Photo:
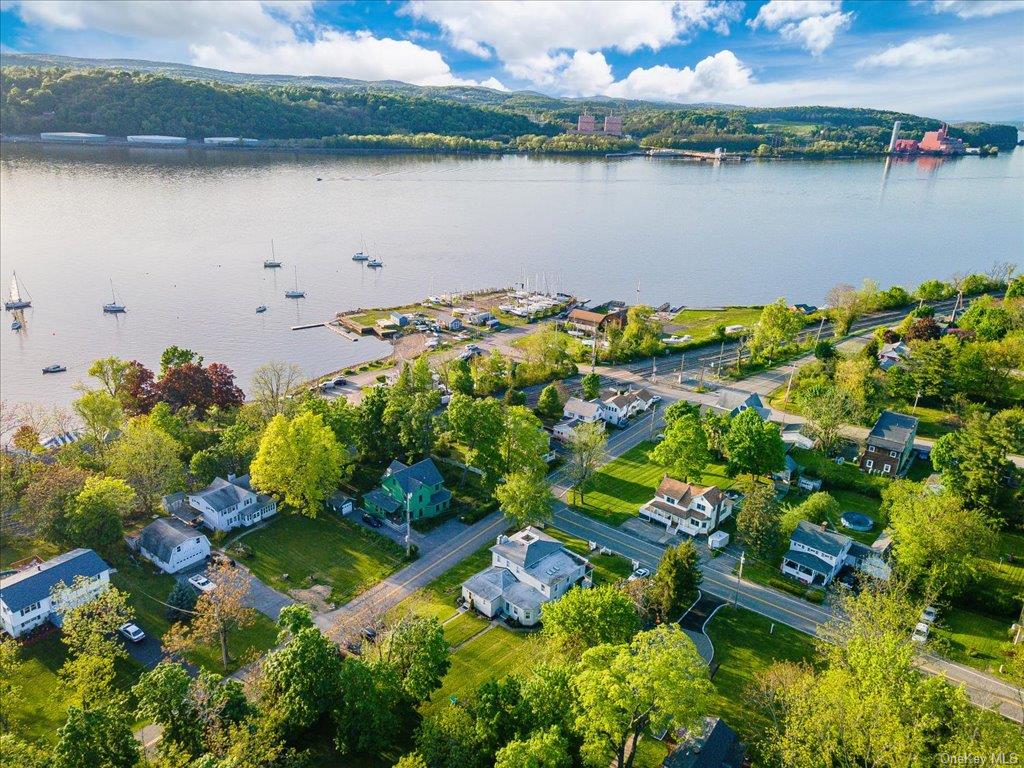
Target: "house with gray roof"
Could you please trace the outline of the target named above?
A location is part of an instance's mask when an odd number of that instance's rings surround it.
[[[237,477],[230,475],[227,480],[218,477],[205,489],[187,495],[187,505],[193,517],[201,517],[205,525],[216,531],[228,531],[238,527],[250,527],[276,514],[278,504],[272,497],[255,492],[250,484],[248,475]],[[187,517],[180,508],[175,517]]]
[[[714,412],[734,417],[744,410],[755,409],[764,421],[769,420],[771,414],[770,409],[766,407],[760,395],[756,393],[730,388],[723,388],[718,390],[716,403],[708,408]]]
[[[799,522],[790,539],[790,546],[782,561],[781,570],[784,575],[790,576],[806,584],[825,587],[829,584],[847,562],[853,540],[848,536],[830,530],[824,525],[818,525],[805,520]]]
[[[911,463],[918,426],[918,419],[912,416],[890,411],[883,411],[867,437],[864,450],[860,458],[860,466],[863,471],[870,473],[880,473],[894,478],[903,474]]]
[[[138,549],[140,554],[151,561],[166,573],[172,574],[193,566],[203,563],[210,554],[210,543],[208,538],[191,526],[175,518],[165,517],[156,519],[141,531],[138,538]]]
[[[542,606],[549,601],[556,600],[577,584],[588,589],[592,584],[592,567],[587,559],[569,550],[556,540],[531,526],[511,536],[499,535],[494,546],[490,550],[492,554],[492,566],[466,580],[462,585],[462,596],[466,605],[488,617],[505,616],[525,626],[533,626],[540,620]]]
[[[678,745],[662,763],[662,768],[741,768],[745,764],[746,748],[734,730],[718,717],[706,717],[698,728],[690,729],[680,741]]]
[[[0,579],[0,626],[10,637],[18,638],[47,621],[60,626],[62,614],[68,610],[87,603],[110,587],[109,576],[115,571],[91,549],[78,548],[41,563],[37,563]],[[58,590],[62,584],[70,589]]]
[[[443,513],[449,508],[452,495],[444,486],[444,479],[431,458],[426,458],[412,465],[406,465],[396,459],[392,461],[383,476],[379,487],[365,494],[363,498],[363,506],[369,513],[390,518],[395,522],[404,523],[407,517],[412,520],[434,517]]]

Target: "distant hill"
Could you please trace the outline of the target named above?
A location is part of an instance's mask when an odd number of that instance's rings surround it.
[[[939,127],[938,119],[882,110],[819,106],[805,107],[750,108],[721,104],[680,104],[623,99],[554,97],[531,91],[508,92],[469,86],[426,87],[395,81],[365,81],[339,77],[244,74],[182,64],[126,59],[86,59],[44,54],[0,54],[0,114],[6,134],[29,133],[50,130],[81,130],[120,136],[132,133],[165,133],[196,138],[213,135],[245,135],[263,139],[319,141],[325,137],[430,134],[513,144],[528,151],[551,142],[521,139],[529,136],[551,137],[572,127],[584,108],[600,117],[612,113],[622,115],[624,130],[636,140],[611,147],[605,142],[593,142],[593,152],[641,146],[706,149],[715,147],[775,154],[874,154],[885,150],[894,119],[903,121],[904,135],[913,136]],[[973,145],[990,144],[1009,149],[1017,142],[1016,127],[969,122],[951,130]],[[579,147],[580,141],[561,141],[561,146]]]

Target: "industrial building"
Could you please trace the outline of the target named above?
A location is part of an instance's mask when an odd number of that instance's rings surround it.
[[[186,145],[188,140],[184,137],[157,135],[131,135],[126,137],[128,143],[163,145]]]
[[[77,132],[41,132],[39,138],[43,141],[61,142],[82,143],[98,143],[105,142],[108,138],[104,135],[100,134]]]
[[[577,133],[585,135],[597,135],[622,136],[622,117],[615,115],[609,115],[604,118],[603,128],[598,128],[596,116],[592,115],[587,112],[584,112],[578,116],[577,127]]]

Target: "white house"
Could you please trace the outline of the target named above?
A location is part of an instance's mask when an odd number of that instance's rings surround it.
[[[791,537],[789,550],[783,558],[781,566],[782,573],[810,585],[827,586],[847,562],[853,540],[849,537],[806,521],[800,521]]]
[[[717,402],[711,408],[714,412],[734,417],[744,410],[753,409],[757,411],[764,421],[769,420],[771,414],[770,409],[766,407],[759,394],[731,388],[723,388],[718,391]]]
[[[240,526],[249,527],[276,514],[277,504],[271,497],[254,492],[251,488],[248,475],[238,477],[230,476],[228,480],[217,477],[206,489],[187,496],[189,506],[199,514],[207,526],[214,530],[227,531]]]
[[[899,340],[898,342],[886,344],[881,347],[877,355],[880,368],[885,371],[894,366],[909,358],[912,352],[909,346]]]
[[[660,482],[655,498],[639,509],[639,517],[664,524],[668,533],[685,533],[693,536],[712,533],[721,522],[732,514],[734,501],[716,486],[700,486],[680,481],[667,476]]]
[[[569,397],[563,408],[563,420],[557,423],[552,430],[554,438],[564,442],[570,440],[576,428],[582,423],[595,423],[604,425],[600,401],[587,401],[574,397]]]
[[[560,597],[574,586],[579,585],[585,588],[592,586],[592,567],[587,559],[565,548],[561,543],[531,526],[511,536],[498,535],[495,546],[491,547],[492,563],[491,567],[474,575],[462,584],[462,596],[466,604],[489,618],[501,615],[514,619],[524,626],[532,626],[541,619],[541,605]]]
[[[109,588],[112,568],[91,549],[78,548],[0,579],[0,627],[11,636],[17,638],[48,620],[59,627],[62,612],[88,602]],[[60,604],[56,604],[52,593],[59,584],[74,588],[64,592]],[[78,586],[73,587],[77,577],[82,579]]]
[[[140,532],[138,542],[139,552],[166,573],[175,573],[189,567],[203,563],[210,554],[210,543],[207,537],[194,528],[175,518],[159,518],[148,525]]]
[[[637,391],[630,390],[622,391],[607,389],[602,392],[598,402],[599,412],[601,418],[608,423],[618,426],[637,414],[647,410],[655,401],[653,395],[645,389]]]

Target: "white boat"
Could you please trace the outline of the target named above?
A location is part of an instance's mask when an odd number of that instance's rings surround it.
[[[282,262],[276,259],[276,255],[274,252],[274,244],[272,239],[271,243],[272,249],[272,259],[265,259],[263,263],[264,268],[279,268],[282,266]]]
[[[15,319],[11,324],[11,330],[16,331],[22,329],[23,325],[21,321]]]
[[[268,308],[264,303],[256,308],[256,313],[263,313],[267,311]]]
[[[26,290],[22,296],[23,290],[19,285],[16,274],[12,273],[10,292],[8,300],[5,301],[4,306],[6,310],[16,310],[31,307],[31,300]]]
[[[297,275],[297,267],[295,270],[295,287],[286,291],[284,295],[287,298],[296,299],[305,298],[306,294],[305,291],[298,288]]]
[[[367,261],[369,257],[362,251],[356,253],[352,256],[352,260],[358,262]]]
[[[110,286],[111,284],[112,299],[111,301],[103,305],[103,312],[109,314],[118,314],[126,312],[125,306],[117,301],[112,281],[111,279]]]
[[[43,374],[57,373],[67,371],[66,366],[59,364],[55,363],[45,367],[42,370]]]
[[[383,262],[376,258],[371,258],[367,263],[368,268],[379,268],[383,267]]]

